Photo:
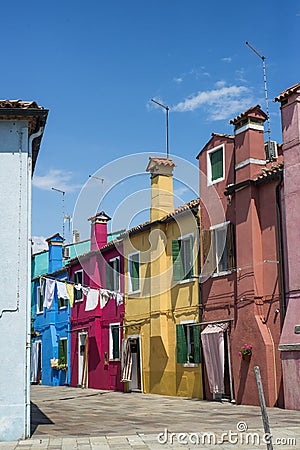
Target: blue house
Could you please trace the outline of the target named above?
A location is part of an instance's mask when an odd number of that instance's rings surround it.
[[[33,279],[33,310],[34,316],[32,337],[31,382],[54,386],[59,385],[69,384],[70,378],[68,371],[68,367],[70,367],[70,346],[69,342],[70,320],[70,305],[68,300],[58,298],[57,287],[55,287],[53,301],[51,307],[44,307],[45,286],[48,279],[54,279],[58,281],[67,281],[68,274],[63,264],[63,239],[58,233],[47,239],[48,247],[48,273],[41,274]]]

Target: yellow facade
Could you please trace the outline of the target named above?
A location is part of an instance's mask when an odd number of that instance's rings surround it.
[[[125,307],[124,330],[125,337],[133,337],[139,339],[140,348],[139,365],[141,380],[140,386],[143,392],[176,396],[203,398],[201,363],[194,363],[190,362],[182,363],[177,363],[176,332],[176,326],[182,323],[191,322],[199,323],[199,316],[200,306],[199,302],[198,231],[198,223],[194,214],[198,215],[197,206],[193,203],[193,207],[187,206],[185,211],[178,210],[173,214],[153,221],[130,231],[124,241],[125,277]],[[188,278],[181,281],[175,281],[172,251],[172,242],[187,236],[192,236],[193,248],[193,272]],[[130,274],[130,264],[131,255],[137,253],[139,260],[139,284],[138,289],[133,289]],[[162,176],[162,182],[169,186],[169,180]]]

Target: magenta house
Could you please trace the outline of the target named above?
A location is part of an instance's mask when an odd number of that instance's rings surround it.
[[[71,260],[68,268],[70,281],[74,281],[74,301],[71,310],[71,386],[86,387],[98,389],[123,390],[123,384],[121,380],[121,369],[120,364],[121,354],[122,328],[124,313],[123,293],[124,289],[124,264],[122,254],[122,243],[117,240],[107,243],[107,222],[111,219],[102,211],[89,219],[91,223],[91,248],[89,252]]]

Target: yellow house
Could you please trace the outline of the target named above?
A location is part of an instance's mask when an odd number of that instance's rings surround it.
[[[127,385],[128,390],[138,390],[147,393],[203,398],[201,357],[200,353],[199,320],[201,314],[199,288],[198,240],[199,232],[199,199],[194,200],[174,210],[173,187],[173,170],[176,164],[169,158],[150,158],[147,170],[151,175],[151,200],[150,221],[127,231],[124,237],[125,283],[126,287],[123,352],[123,380],[128,380]]]

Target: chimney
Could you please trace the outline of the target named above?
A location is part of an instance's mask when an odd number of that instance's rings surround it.
[[[173,178],[173,170],[176,165],[171,158],[166,158],[150,157],[146,171],[151,173],[151,201],[150,220],[153,221],[158,220],[174,210]]]
[[[46,239],[46,240],[48,244],[48,273],[52,273],[62,268],[63,267],[62,262],[62,249],[64,238],[58,233]]]
[[[238,183],[247,180],[256,178],[261,172],[266,163],[266,156],[264,146],[264,123],[268,116],[262,111],[259,105],[255,105],[229,122],[234,125],[235,143],[235,160],[236,182]]]
[[[103,211],[101,211],[94,216],[89,218],[88,220],[91,221],[91,234],[90,251],[94,251],[98,250],[107,244],[107,222],[112,219]]]
[[[80,240],[80,234],[78,230],[74,229],[73,232],[73,243],[78,243]]]

